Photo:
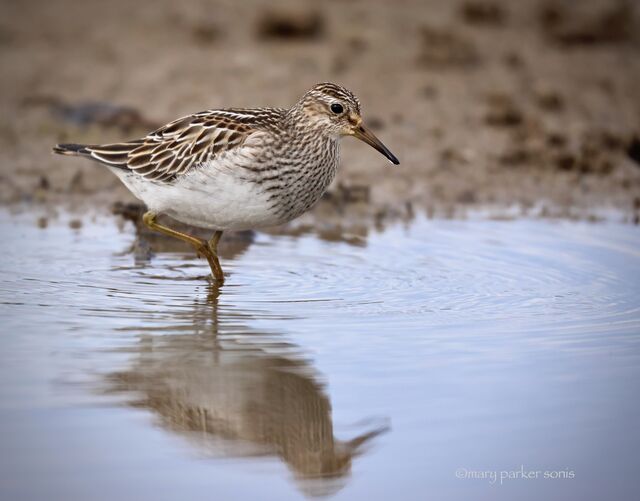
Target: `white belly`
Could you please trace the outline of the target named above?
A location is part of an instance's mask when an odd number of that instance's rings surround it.
[[[282,223],[273,211],[272,204],[256,184],[233,175],[233,169],[197,168],[172,183],[155,182],[130,172],[117,169],[111,169],[135,196],[144,202],[151,211],[166,214],[181,222],[200,227],[217,230],[243,230]]]

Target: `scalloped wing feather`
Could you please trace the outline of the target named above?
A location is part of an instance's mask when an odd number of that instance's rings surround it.
[[[222,153],[239,148],[253,132],[274,127],[284,111],[279,109],[248,109],[246,110],[219,110],[202,112],[175,120],[151,133],[142,139],[127,142],[102,145],[90,145],[85,148],[92,158],[107,165],[129,170],[148,179],[167,183],[197,166],[209,162]]]

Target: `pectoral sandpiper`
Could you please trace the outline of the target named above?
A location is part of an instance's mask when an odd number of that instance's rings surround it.
[[[338,165],[339,140],[341,136],[354,136],[375,148],[396,165],[400,162],[362,122],[359,99],[347,89],[332,83],[322,83],[313,87],[290,109],[268,108],[208,110],[178,119],[138,140],[101,145],[59,144],[52,149],[55,153],[87,157],[105,165],[118,176],[130,191],[148,206],[142,221],[151,229],[182,240],[192,245],[198,254],[207,259],[214,277],[221,283],[224,277],[217,255],[217,244],[224,230],[239,230],[281,224],[294,219],[309,209],[318,201],[334,178]],[[166,214],[179,221],[196,226],[215,230],[213,237],[206,241],[159,224],[156,220],[157,214]]]

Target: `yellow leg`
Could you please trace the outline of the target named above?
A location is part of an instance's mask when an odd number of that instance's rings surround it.
[[[210,266],[214,278],[221,283],[224,281],[224,277],[223,272],[216,254],[210,247],[211,243],[215,239],[213,249],[217,249],[217,243],[222,232],[217,232],[209,243],[204,240],[172,229],[157,223],[156,219],[157,215],[149,210],[143,216],[143,223],[152,230],[156,231],[171,237],[179,239],[188,243],[194,247],[198,255],[206,258]]]
[[[216,231],[212,237],[208,242],[208,246],[210,250],[213,254],[217,256],[217,248],[218,242],[219,242],[223,232],[221,231]]]

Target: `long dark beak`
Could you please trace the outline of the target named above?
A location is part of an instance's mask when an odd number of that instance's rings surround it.
[[[362,124],[359,124],[354,130],[354,136],[368,144],[384,155],[387,158],[394,164],[397,165],[400,163],[398,159],[371,131]]]

